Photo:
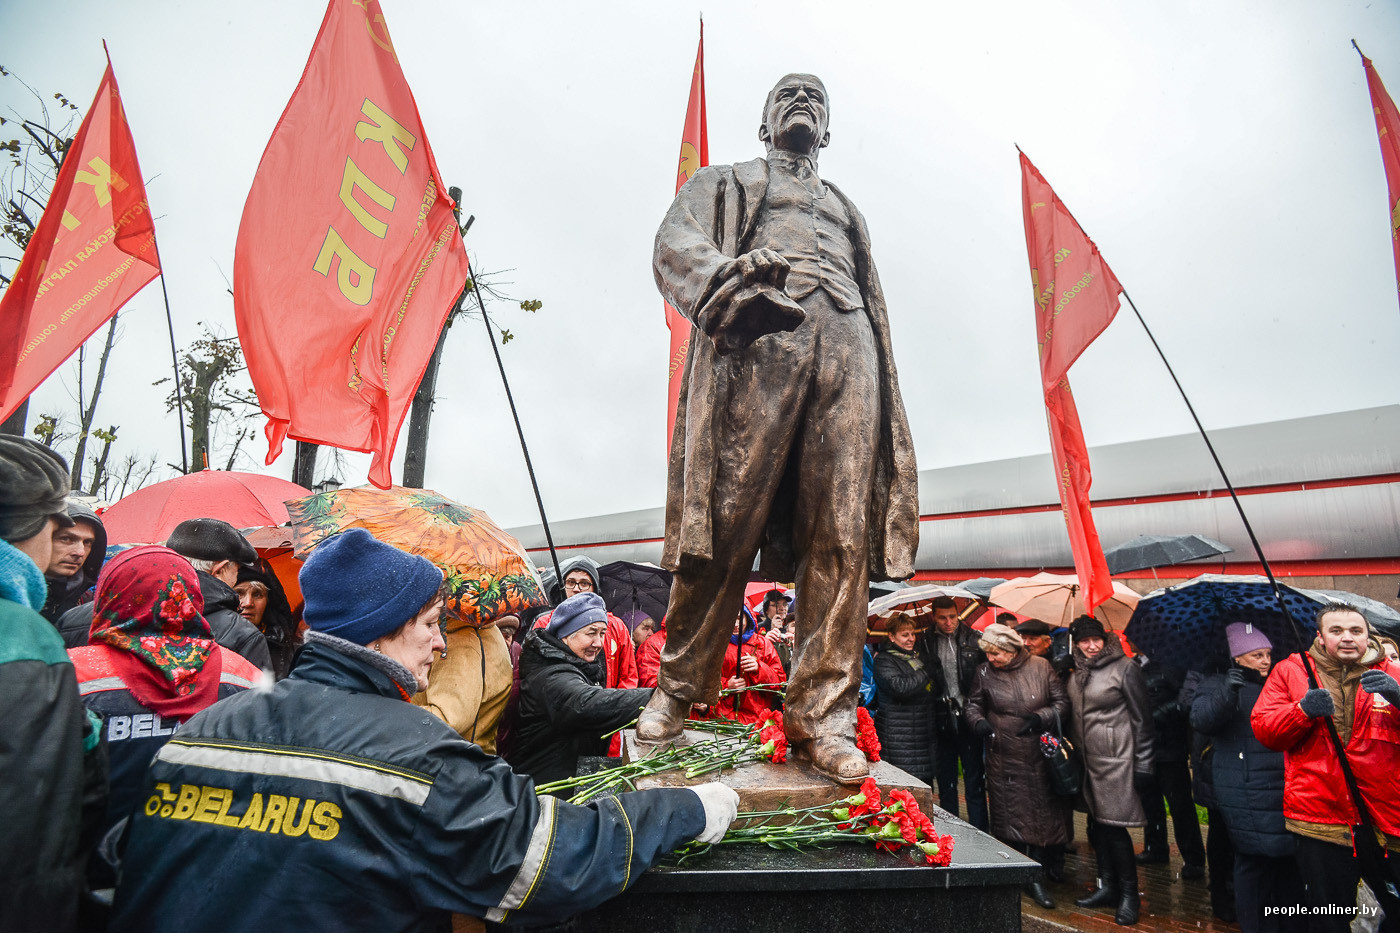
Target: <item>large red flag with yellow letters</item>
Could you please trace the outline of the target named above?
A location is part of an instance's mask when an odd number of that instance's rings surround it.
[[[406,82],[377,0],[331,0],[303,75],[266,147],[243,213],[236,246],[234,293],[239,337],[264,415],[271,464],[288,438],[373,453],[369,479],[382,489],[391,485],[391,460],[398,433],[446,318],[462,289],[469,268],[465,250],[412,94]]]
[[[1392,243],[1397,275],[1397,286],[1400,290],[1400,135],[1400,114],[1376,72],[1371,61],[1362,54],[1362,58],[1377,128],[1388,189],[1389,216],[1392,229]]]
[[[682,137],[675,189],[677,193],[700,167],[709,165],[704,84],[703,21]],[[673,441],[679,393],[684,376],[692,329],[689,321],[667,302],[665,308],[665,319],[670,332],[670,346],[668,384],[668,423],[667,432],[668,446]]]
[[[101,325],[160,272],[153,227],[137,157],[110,59],[94,100],[66,153],[46,207],[32,235],[13,280],[0,302],[0,420],[9,415]]]
[[[1092,479],[1087,449],[1067,377],[1070,366],[1115,317],[1122,288],[1092,242],[1027,157],[1021,153],[1024,222],[1036,311],[1040,366],[1058,486],[1075,565],[1087,611],[1091,612],[1112,594],[1111,581],[1092,516],[1089,492]]]

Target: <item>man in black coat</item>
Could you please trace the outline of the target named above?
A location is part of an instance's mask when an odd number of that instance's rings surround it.
[[[952,598],[940,595],[931,602],[933,626],[920,637],[920,652],[931,675],[935,701],[937,726],[936,757],[939,807],[958,816],[958,769],[961,762],[969,822],[985,832],[989,826],[985,787],[984,740],[972,734],[963,716],[966,700],[972,689],[976,671],[987,659],[978,646],[979,636],[960,620],[956,604]]]
[[[230,523],[210,518],[186,520],[176,527],[165,544],[188,560],[197,571],[204,602],[204,615],[218,644],[233,651],[264,670],[272,670],[269,648],[264,634],[241,615],[239,595],[231,588],[237,583],[239,566],[252,566],[257,560],[257,551]],[[85,603],[65,613],[59,620],[59,630],[68,649],[87,645],[92,620],[93,604]]]
[[[53,553],[45,573],[48,590],[48,597],[40,614],[56,626],[61,616],[79,603],[85,593],[94,585],[104,562],[107,540],[105,529],[99,517],[88,506],[69,500],[65,512],[72,521],[71,526],[59,528],[54,534]]]
[[[1139,864],[1168,863],[1167,814],[1163,799],[1170,805],[1174,834],[1185,864],[1181,872],[1182,879],[1199,880],[1205,876],[1205,851],[1191,791],[1191,777],[1188,765],[1189,737],[1188,718],[1191,711],[1178,700],[1187,673],[1184,669],[1140,656],[1156,733],[1155,754],[1155,786],[1139,793],[1148,822],[1144,832],[1144,850],[1136,857]]]

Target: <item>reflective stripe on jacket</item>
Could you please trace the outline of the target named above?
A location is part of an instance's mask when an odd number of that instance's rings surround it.
[[[662,855],[700,833],[705,818],[696,794],[684,789],[642,791],[580,807],[536,796],[531,782],[460,737],[432,714],[399,699],[399,685],[371,663],[312,638],[289,677],[268,691],[246,691],[197,714],[162,748],[152,764],[131,828],[110,931],[264,931],[268,929],[414,931],[437,929],[447,911],[522,923],[552,922],[587,909],[621,892]]]

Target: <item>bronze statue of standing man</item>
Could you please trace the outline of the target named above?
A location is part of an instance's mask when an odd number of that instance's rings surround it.
[[[654,272],[661,294],[695,325],[670,454],[664,564],[675,572],[658,688],[637,726],[639,740],[656,743],[676,738],[691,704],[717,702],[721,665],[756,552],[761,549],[761,571],[768,579],[796,581],[799,612],[785,711],[786,730],[795,756],[836,781],[860,781],[869,769],[854,740],[869,581],[910,577],[918,536],[917,472],[913,447],[895,372],[887,315],[864,219],[847,197],[817,176],[816,157],[829,140],[827,90],[814,75],[789,74],[766,97],[759,137],[767,147],[767,159],[700,169],[678,194],[655,237]]]

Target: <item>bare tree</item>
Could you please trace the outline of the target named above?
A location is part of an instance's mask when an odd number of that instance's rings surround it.
[[[82,487],[87,442],[104,382],[109,358],[117,336],[118,316],[114,315],[109,324],[104,345],[100,357],[89,400],[85,403],[83,399],[83,366],[86,347],[79,348],[77,402],[79,409],[79,432],[77,438],[77,446],[72,458],[70,486],[76,490]],[[108,452],[104,448],[103,457]]]
[[[190,344],[179,360],[180,402],[173,387],[167,398],[167,411],[175,411],[182,400],[185,409],[182,414],[190,427],[193,469],[209,468],[211,454],[223,444],[232,443],[234,448],[228,462],[232,464],[244,439],[245,422],[259,407],[252,387],[245,387],[237,377],[247,370],[237,338],[219,335],[206,324],[200,337]],[[230,430],[234,432],[232,438],[219,438],[220,432],[227,435]],[[167,376],[152,384],[158,385],[171,381]]]

